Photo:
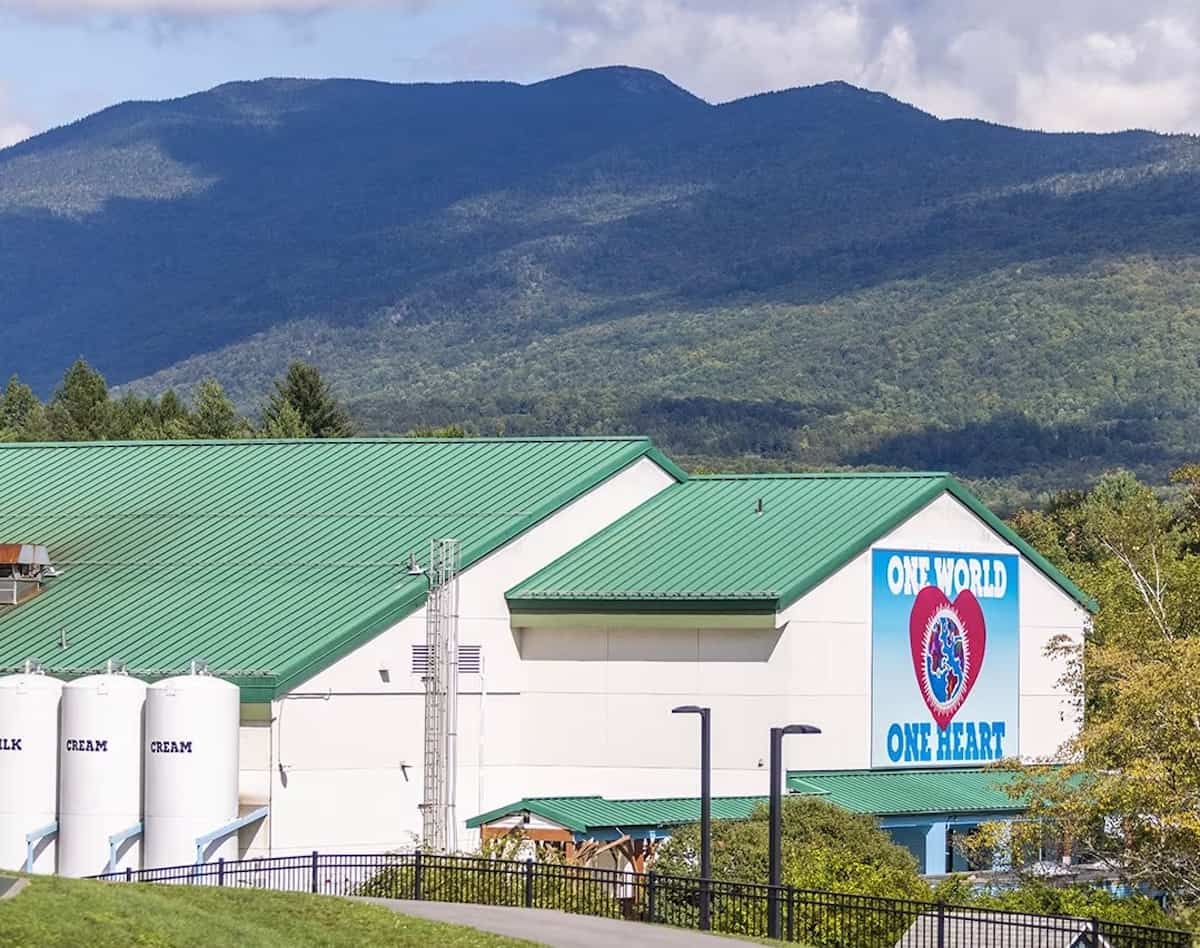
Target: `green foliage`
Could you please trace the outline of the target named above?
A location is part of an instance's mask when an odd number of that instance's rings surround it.
[[[893,842],[871,816],[850,813],[816,797],[792,796],[783,799],[783,884],[806,890],[833,891],[899,899],[927,899],[929,888],[919,875],[916,861],[907,850]],[[764,884],[768,876],[768,809],[763,804],[745,821],[715,821],[712,848],[713,878]],[[799,939],[817,946],[838,945],[852,932],[865,943],[895,943],[912,920],[885,910],[869,918],[802,902],[796,908],[795,930]],[[654,864],[655,871],[670,876],[698,877],[699,862],[699,829],[696,824],[679,828],[660,848]],[[718,900],[714,905],[714,930],[732,934],[765,935],[763,914],[742,899]],[[684,907],[674,906],[677,915]]]
[[[1095,918],[1108,922],[1169,928],[1178,927],[1179,921],[1166,914],[1156,901],[1143,895],[1118,896],[1100,887],[1079,884],[1064,886],[1053,886],[1042,880],[1027,878],[1010,888],[981,892],[963,876],[953,876],[939,883],[934,892],[934,897],[949,904],[966,905],[1024,913],[1072,916],[1079,918]]]
[[[245,420],[239,416],[233,403],[225,394],[219,383],[214,379],[207,379],[201,382],[196,393],[192,412],[186,423],[189,434],[194,438],[227,439],[243,437],[249,434],[249,427]]]
[[[110,433],[113,411],[104,377],[80,358],[68,368],[47,409],[49,425],[55,440],[68,441],[104,440]]]
[[[23,383],[14,375],[10,378],[0,403],[0,428],[13,432],[28,430],[42,412],[43,407],[31,388]]]
[[[264,419],[264,424],[260,431],[261,437],[283,439],[306,438],[311,437],[311,433],[296,407],[289,401],[283,400],[268,417]]]
[[[919,876],[915,859],[906,849],[894,843],[871,816],[850,813],[817,797],[787,796],[783,802],[784,882],[795,887],[855,892],[898,898],[920,898],[928,892]],[[764,803],[746,821],[717,821],[713,828],[713,878],[764,883],[767,877],[768,833],[768,810]],[[681,827],[660,849],[655,864],[656,871],[673,875],[694,875],[698,874],[699,825]]]
[[[304,435],[288,435],[294,437],[335,438],[351,436],[354,430],[348,414],[333,396],[329,384],[323,380],[317,367],[295,360],[290,365],[283,380],[277,381],[263,413],[265,430],[274,431],[304,431]]]
[[[419,426],[405,433],[405,437],[440,439],[462,439],[470,436],[466,427],[460,424],[453,423],[443,426]]]
[[[299,354],[320,366],[364,432],[398,432],[465,419],[480,433],[537,434],[648,433],[672,454],[711,468],[864,465],[947,468],[978,481],[988,497],[1012,508],[1119,464],[1158,480],[1189,457],[1199,429],[1192,405],[1200,340],[1200,250],[1194,225],[1200,206],[1200,141],[1189,136],[1041,134],[971,122],[942,122],[887,97],[835,83],[709,106],[650,73],[612,68],[522,88],[508,84],[401,86],[343,81],[243,83],[169,103],[132,104],[5,152],[0,159],[0,321],[7,329],[0,371],[18,370],[43,396],[80,347],[111,378],[146,396],[216,376],[243,411],[261,404],[275,374]],[[327,433],[299,410],[314,436]]]
[[[1104,476],[1091,492],[1060,497],[1047,512],[1017,516],[1014,525],[1032,540],[1045,542],[1047,550],[1101,604],[1085,643],[1056,642],[1051,645],[1069,660],[1065,683],[1084,718],[1079,735],[1062,750],[1069,765],[1048,775],[1027,770],[1011,789],[1032,799],[1031,815],[1059,827],[1073,841],[1076,857],[1103,863],[1128,882],[1168,893],[1179,905],[1200,905],[1200,521],[1197,517],[1200,483],[1195,466],[1176,473],[1182,494],[1166,499],[1126,472]]]
[[[233,439],[251,437],[278,438],[308,438],[314,435],[305,418],[313,420],[328,436],[349,430],[346,413],[333,397],[315,369],[296,362],[285,379],[278,384],[269,419],[257,433],[214,378],[206,378],[197,385],[191,408],[171,389],[156,398],[127,393],[113,400],[103,377],[81,359],[69,368],[49,405],[44,407],[30,388],[13,375],[0,399],[0,441]]]
[[[527,863],[517,858],[527,845],[522,834],[516,833],[505,838],[484,843],[478,856],[470,857],[424,855],[420,881],[420,898],[425,900],[511,906],[525,906]],[[614,886],[604,879],[598,881],[596,871],[567,862],[559,848],[539,843],[535,848],[537,857],[533,869],[533,896],[535,907],[614,918],[622,917],[622,908]],[[414,864],[407,858],[395,865],[382,868],[357,888],[354,894],[362,896],[410,899],[415,897],[417,878]]]

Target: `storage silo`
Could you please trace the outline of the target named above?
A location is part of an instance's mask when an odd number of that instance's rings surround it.
[[[146,683],[122,674],[107,673],[84,677],[65,684],[62,692],[60,746],[60,788],[58,870],[61,875],[77,877],[128,868],[141,868],[141,839],[136,836],[118,846],[116,863],[109,867],[110,838],[142,821],[142,746]]]
[[[26,834],[53,823],[57,817],[59,761],[59,713],[63,684],[59,679],[36,673],[24,673],[0,677],[0,870],[23,870],[27,859]],[[57,841],[49,836],[34,845],[32,871],[39,873],[54,873]]]
[[[240,693],[237,686],[204,673],[164,679],[148,687],[146,710],[145,763],[145,845],[143,863],[148,868],[193,864],[197,859],[196,840],[238,818],[239,738]],[[237,833],[209,844],[200,855],[202,861],[238,858]]]

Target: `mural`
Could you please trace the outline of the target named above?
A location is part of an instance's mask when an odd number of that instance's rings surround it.
[[[872,555],[872,767],[960,766],[994,761],[1017,753],[1019,680],[1019,572],[1017,555],[874,549]]]

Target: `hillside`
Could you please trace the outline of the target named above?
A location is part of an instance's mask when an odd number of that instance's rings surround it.
[[[70,879],[56,876],[32,876],[28,887],[12,900],[0,903],[0,944],[13,948],[127,948],[132,945],[147,948],[354,948],[414,948],[433,945],[460,948],[532,948],[531,943],[490,935],[473,929],[436,923],[336,897],[207,886],[120,884]]]
[[[0,152],[0,375],[15,371],[45,394],[74,357],[84,354],[114,382],[149,392],[215,375],[248,407],[290,356],[316,361],[371,432],[460,420],[482,433],[646,431],[674,452],[708,464],[937,466],[1027,489],[1068,482],[1120,462],[1157,477],[1189,454],[1200,431],[1192,391],[1200,353],[1200,139],[1146,133],[1049,135],[969,121],[942,121],[882,95],[835,82],[710,106],[655,73],[614,66],[526,86],[507,83],[399,85],[346,80],[241,82],[166,103],[127,103]]]

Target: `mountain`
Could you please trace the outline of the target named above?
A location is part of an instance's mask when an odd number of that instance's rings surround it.
[[[318,363],[368,431],[394,431],[457,420],[483,433],[648,431],[673,451],[711,464],[937,466],[1034,490],[1120,463],[1157,476],[1189,456],[1200,431],[1194,387],[1200,351],[1200,139],[1148,133],[1046,134],[967,120],[943,121],[883,95],[836,82],[711,105],[650,71],[612,66],[536,83],[398,84],[277,79],[231,84],[173,101],[125,103],[0,152],[0,373],[16,372],[45,394],[78,354],[133,391],[159,391],[215,375],[249,407],[290,357]]]

